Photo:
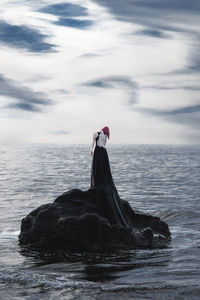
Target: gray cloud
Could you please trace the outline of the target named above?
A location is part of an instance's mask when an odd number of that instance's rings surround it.
[[[38,75],[35,75],[32,77],[28,79],[26,79],[26,82],[40,82],[44,80],[48,80],[52,78],[48,76],[44,76],[40,74],[36,74]]]
[[[87,86],[90,87],[107,88],[112,88],[114,87],[113,82],[107,79],[103,78],[99,79],[98,79],[90,81],[84,84]]]
[[[185,24],[186,19],[191,19],[198,16],[200,8],[200,2],[195,0],[161,0],[131,0],[133,1],[127,0],[92,0],[95,2],[108,8],[111,13],[118,19],[124,21],[135,23],[149,27],[153,28],[170,30],[181,30],[181,26],[178,26],[179,21],[183,20]],[[174,24],[171,22],[174,21]]]
[[[86,82],[80,85],[87,87],[96,88],[111,89],[115,89],[115,88],[124,90],[128,93],[129,97],[129,104],[135,104],[137,101],[137,92],[139,88],[139,86],[137,82],[132,80],[129,76],[123,76],[118,75],[114,76],[107,76],[94,79],[90,81]]]
[[[70,134],[70,131],[64,130],[59,130],[52,132],[53,134],[60,135],[66,135]]]
[[[200,34],[197,39],[197,41],[193,46],[193,48],[189,54],[186,60],[187,64],[186,63],[186,67],[176,70],[170,73],[180,74],[200,73],[200,58],[199,54],[200,50]]]
[[[101,54],[93,53],[86,53],[79,56],[81,58],[92,58],[102,56]]]
[[[172,115],[185,114],[189,114],[193,113],[200,112],[200,105],[194,105],[190,106],[186,106],[179,108],[171,110],[167,110],[160,112],[162,111],[158,111],[159,114],[168,115]]]
[[[190,64],[189,65],[189,71],[195,72],[199,72],[200,70],[200,58],[199,54],[200,50],[200,34],[198,37],[198,42],[193,50],[192,56],[192,60]]]
[[[77,4],[75,4],[63,2],[63,3],[54,4],[42,7],[39,11],[43,12],[59,16],[64,17],[72,17],[87,16],[88,14],[87,8]]]
[[[186,73],[195,73],[200,72],[200,58],[199,54],[200,50],[199,17],[200,9],[200,1],[194,0],[150,0],[109,0],[92,0],[95,2],[106,7],[110,13],[114,15],[116,19],[127,22],[137,24],[143,26],[143,29],[135,31],[133,34],[139,34],[159,38],[170,38],[169,32],[177,32],[185,37],[186,35],[190,43],[190,52],[186,61],[186,67],[175,71],[173,73],[185,74]]]
[[[155,38],[168,38],[171,36],[159,30],[153,29],[145,29],[143,30],[138,30],[135,32],[134,33],[134,34],[139,35],[143,35]]]
[[[63,2],[63,3],[54,4],[43,7],[39,10],[39,11],[50,14],[55,15],[59,17],[58,21],[51,22],[57,25],[75,28],[80,29],[85,29],[92,25],[94,21],[84,19],[76,18],[79,17],[83,17],[88,16],[88,10],[86,7],[76,4]]]
[[[51,93],[60,94],[70,94],[70,91],[63,89],[55,89],[57,90],[52,90]]]
[[[48,35],[43,34],[38,31],[37,30],[24,25],[12,25],[8,23],[1,21],[0,22],[0,42],[13,47],[26,49],[29,51],[36,53],[55,52],[55,50],[53,49],[55,45],[44,41],[48,36]]]
[[[20,85],[19,83],[5,77],[4,75],[0,74],[0,95],[12,98],[16,100],[16,102],[7,105],[8,108],[17,109],[34,112],[41,111],[44,106],[50,105],[52,104],[52,100],[47,97],[45,93],[40,92],[36,92],[32,90],[31,89]]]
[[[30,103],[21,102],[21,103],[19,102],[17,103],[12,103],[8,105],[7,104],[7,108],[20,110],[25,111],[35,112],[39,112],[40,110],[39,108]]]
[[[200,91],[200,85],[180,85],[180,83],[174,83],[176,84],[172,86],[164,85],[153,85],[145,86],[147,85],[141,86],[141,88],[150,89],[167,90],[179,90],[196,91]]]
[[[62,26],[70,27],[80,29],[85,29],[92,25],[93,23],[93,21],[89,20],[83,20],[71,18],[59,18],[59,20],[55,22],[53,22],[54,24]]]
[[[138,107],[134,108],[134,110],[147,114],[156,116],[164,119],[171,122],[175,122],[181,124],[188,125],[194,128],[194,129],[199,128],[200,130],[200,106],[198,103],[197,105],[193,105],[185,106],[179,108],[167,110],[164,110],[153,108]]]

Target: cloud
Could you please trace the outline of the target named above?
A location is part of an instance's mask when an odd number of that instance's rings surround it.
[[[26,111],[35,112],[39,112],[40,110],[39,108],[30,103],[20,102],[22,103],[18,102],[20,103],[12,103],[7,106],[7,108],[13,109],[17,109]]]
[[[87,86],[90,87],[107,88],[113,88],[114,86],[113,87],[113,82],[108,80],[109,79],[102,78],[100,79],[98,79],[90,81],[84,84]]]
[[[193,47],[193,48],[190,52],[187,58],[187,63],[186,67],[175,70],[172,72],[171,73],[179,74],[183,74],[198,73],[200,72],[200,58],[199,54],[200,50],[200,36],[199,34],[197,41]]]
[[[149,36],[155,38],[167,38],[171,37],[167,34],[159,30],[151,29],[146,29],[142,30],[139,30],[135,32],[134,33],[134,34],[139,35],[144,35]]]
[[[95,88],[112,89],[122,89],[126,91],[129,95],[129,104],[135,104],[137,101],[137,92],[139,88],[138,84],[137,82],[132,80],[129,76],[123,76],[118,75],[114,76],[108,76],[102,77],[88,81],[80,85],[87,87]]]
[[[186,62],[186,66],[169,73],[178,74],[196,73],[200,72],[200,58],[199,54],[200,48],[199,19],[200,1],[194,0],[151,0],[122,0],[92,0],[102,6],[106,7],[113,16],[118,20],[139,25],[143,27],[141,30],[136,30],[134,34],[148,36],[156,38],[170,38],[169,32],[174,32],[179,33],[179,38],[184,38],[186,43],[190,46],[189,54]]]
[[[79,56],[81,58],[93,58],[102,56],[102,54],[92,53],[85,53]]]
[[[48,35],[43,34],[38,31],[37,30],[24,25],[12,25],[3,21],[0,21],[0,42],[12,47],[26,49],[29,51],[36,53],[55,52],[55,50],[53,49],[55,45],[44,41],[48,36]]]
[[[169,110],[162,112],[163,114],[168,115],[186,114],[197,113],[195,112],[200,112],[200,105],[192,105],[194,106],[190,106],[182,107],[177,109]]]
[[[20,85],[19,83],[5,77],[4,75],[0,74],[0,95],[15,99],[17,101],[14,103],[8,104],[7,107],[11,109],[18,109],[26,111],[30,111],[35,112],[42,111],[42,107],[47,106],[52,104],[52,100],[51,100],[47,97],[45,93],[40,92],[36,92],[32,90],[31,89]]]
[[[52,132],[53,134],[60,135],[66,135],[70,134],[70,131],[64,130],[59,130]]]
[[[140,112],[157,116],[166,119],[166,120],[174,122],[192,126],[194,128],[200,128],[200,105],[196,104],[198,105],[194,105],[184,106],[179,108],[167,110],[163,110],[154,108],[136,107],[135,110]]]
[[[44,13],[52,14],[57,16],[68,17],[72,17],[87,16],[88,14],[87,8],[77,4],[75,4],[63,2],[64,3],[60,3],[46,6],[40,9],[41,12],[46,12]]]
[[[75,28],[80,29],[85,29],[93,24],[93,22],[94,21],[77,18],[78,17],[83,17],[88,16],[88,9],[85,7],[77,4],[67,3],[59,3],[57,4],[49,5],[42,8],[39,11],[50,14],[52,14],[59,17],[58,21],[51,22],[57,25]]]
[[[54,90],[51,90],[51,93],[60,94],[70,94],[70,91],[69,91],[65,89],[58,89]]]
[[[84,29],[92,25],[93,23],[93,21],[89,20],[83,20],[71,18],[59,18],[59,20],[55,22],[52,22],[57,25],[71,27],[80,29]]]
[[[131,0],[133,1],[127,0],[92,0],[95,2],[108,8],[110,12],[119,20],[135,23],[142,25],[147,25],[151,27],[164,29],[163,23],[167,25],[168,30],[176,30],[176,28],[180,28],[182,27],[177,25],[182,23],[178,22],[181,20],[185,21],[188,16],[192,15],[198,18],[198,14],[200,7],[200,2],[195,0],[161,0]],[[173,19],[174,23],[171,23]]]
[[[42,75],[43,74],[39,74],[35,75],[30,77],[32,78],[26,79],[26,82],[40,82],[44,80],[48,80],[52,78],[51,77]]]
[[[140,88],[149,89],[166,90],[179,90],[196,91],[200,91],[200,85],[180,85],[180,83],[177,83],[173,86],[161,85],[157,84],[159,85],[148,85],[150,86],[146,85],[145,85]]]
[[[189,71],[198,72],[200,71],[200,58],[199,54],[200,50],[200,33],[198,37],[198,42],[192,52],[192,59],[190,64],[189,65]]]

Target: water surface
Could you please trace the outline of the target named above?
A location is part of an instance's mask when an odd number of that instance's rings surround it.
[[[168,223],[172,234],[172,242],[166,249],[120,251],[116,253],[66,253],[66,257],[62,257],[58,254],[46,254],[28,253],[19,247],[17,239],[20,229],[21,219],[38,206],[50,202],[63,192],[73,188],[79,188],[85,190],[89,188],[91,159],[89,155],[89,147],[82,145],[52,145],[28,144],[26,145],[0,145],[0,266],[0,299],[32,299],[36,300],[51,299],[173,299],[199,299],[200,289],[199,285],[200,237],[199,233],[200,213],[200,192],[199,188],[200,176],[200,145],[132,145],[108,146],[108,152],[113,176],[121,198],[127,200],[133,208],[158,216]]]

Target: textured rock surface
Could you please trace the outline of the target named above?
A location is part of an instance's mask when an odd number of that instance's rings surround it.
[[[55,199],[53,203],[43,205],[34,210],[23,219],[21,225],[21,232],[19,236],[19,244],[34,247],[41,249],[48,249],[52,248],[95,250],[147,248],[164,247],[170,242],[170,232],[167,224],[159,218],[133,210],[127,201],[122,200],[124,206],[134,226],[134,233],[129,229],[115,225],[110,223],[109,209],[107,208],[103,190],[93,190],[83,191],[76,189],[64,193]]]

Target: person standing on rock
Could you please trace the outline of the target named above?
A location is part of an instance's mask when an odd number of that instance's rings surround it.
[[[106,205],[109,209],[109,214],[111,215],[112,223],[127,227],[131,229],[133,225],[128,216],[125,210],[122,202],[120,198],[112,177],[109,160],[106,148],[106,143],[110,136],[110,132],[109,127],[105,126],[99,132],[95,132],[93,135],[91,151],[92,160],[91,175],[91,185],[90,189],[103,192],[104,195],[104,199],[106,199]]]
[[[90,153],[93,158],[92,162],[91,179],[91,187],[93,188],[98,184],[101,182],[105,184],[106,184],[108,180],[110,184],[113,184],[113,181],[110,169],[110,167],[106,146],[107,139],[111,138],[110,137],[110,132],[109,127],[106,126],[101,129],[101,131],[95,132],[93,135],[92,145],[91,149],[91,153]]]

